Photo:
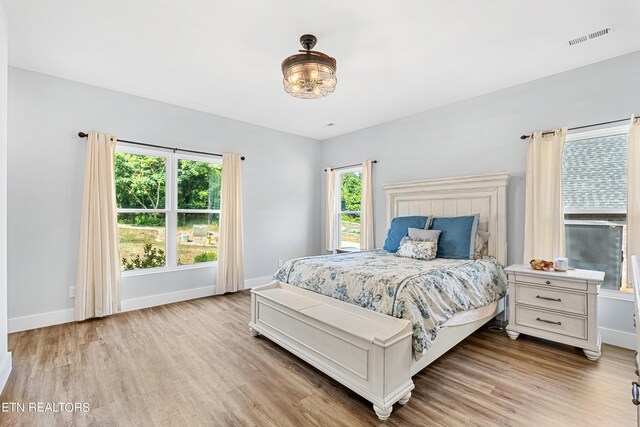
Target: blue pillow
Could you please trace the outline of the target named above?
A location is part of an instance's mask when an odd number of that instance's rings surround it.
[[[438,243],[437,258],[460,259],[473,259],[475,244],[475,239],[479,218],[479,214],[456,217],[434,217],[431,224],[431,229],[441,231],[440,237]]]
[[[383,248],[388,252],[394,253],[398,250],[401,240],[408,235],[408,228],[417,228],[424,229],[429,220],[429,216],[407,216],[405,217],[397,217],[392,220]]]

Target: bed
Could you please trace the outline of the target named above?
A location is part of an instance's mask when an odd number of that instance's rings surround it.
[[[412,324],[412,347],[415,359],[420,359],[434,342],[440,329],[450,320],[464,312],[473,320],[472,312],[503,299],[506,292],[507,280],[502,267],[493,256],[475,260],[439,259],[426,261],[397,256],[382,250],[300,258],[288,261],[274,276],[276,280],[386,315],[410,320]]]
[[[479,213],[478,229],[489,232],[486,257],[480,260],[441,260],[421,261],[398,257],[380,250],[338,255],[300,258],[287,262],[276,274],[272,284],[252,290],[252,317],[249,325],[252,335],[264,335],[334,378],[373,403],[374,410],[382,421],[389,417],[394,403],[407,404],[414,386],[410,378],[503,310],[506,284],[502,267],[506,262],[506,193],[509,177],[507,173],[492,174],[390,184],[384,186],[387,200],[387,225],[396,217],[416,215],[457,216]]]

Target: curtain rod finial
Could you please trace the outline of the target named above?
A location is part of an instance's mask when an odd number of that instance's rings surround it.
[[[519,138],[522,140],[528,139],[530,137],[527,135],[523,135]]]
[[[78,136],[81,138],[85,138],[88,137],[88,134],[84,132],[80,131],[82,132],[78,132]]]
[[[245,156],[241,156],[241,160],[244,161],[245,160]]]

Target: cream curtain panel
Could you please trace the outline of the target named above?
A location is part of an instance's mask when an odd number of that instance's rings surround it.
[[[219,253],[217,271],[216,293],[221,294],[229,292],[234,292],[244,289],[243,231],[242,185],[241,168],[241,158],[239,154],[223,153],[221,201],[220,230],[218,249]]]
[[[327,251],[333,251],[335,248],[335,217],[336,213],[335,208],[335,173],[333,169],[329,167],[330,168],[326,168],[326,179],[325,190],[326,194],[325,209],[325,243]]]
[[[634,114],[631,118],[628,137],[628,149],[627,156],[628,160],[627,173],[627,259],[634,255],[640,255],[640,115]],[[629,267],[627,276],[630,283],[632,279],[631,263],[627,263]],[[633,287],[637,286],[634,282]]]
[[[75,320],[80,321],[88,318],[106,316],[120,311],[120,258],[119,253],[114,171],[114,156],[117,138],[111,135],[95,132],[89,132],[85,160],[83,199],[81,216],[79,248],[76,278],[75,307]]]
[[[372,164],[371,160],[367,160],[362,163],[362,185],[361,208],[361,221],[360,244],[360,248],[364,250],[370,250],[375,248],[374,237],[373,207],[372,172]]]
[[[526,199],[525,214],[524,263],[528,263],[532,258],[540,258],[551,261],[555,257],[564,256],[565,247],[564,240],[564,221],[562,185],[562,159],[563,149],[567,128],[562,128],[550,133],[535,132],[529,137],[528,141],[526,171]]]

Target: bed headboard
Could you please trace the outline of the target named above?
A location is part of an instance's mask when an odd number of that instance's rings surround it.
[[[394,217],[401,216],[419,215],[448,216],[458,216],[479,213],[479,229],[490,232],[488,247],[488,254],[493,256],[504,266],[507,262],[507,211],[506,198],[509,174],[505,172],[492,174],[446,178],[387,184],[383,185],[387,199],[387,228]]]

